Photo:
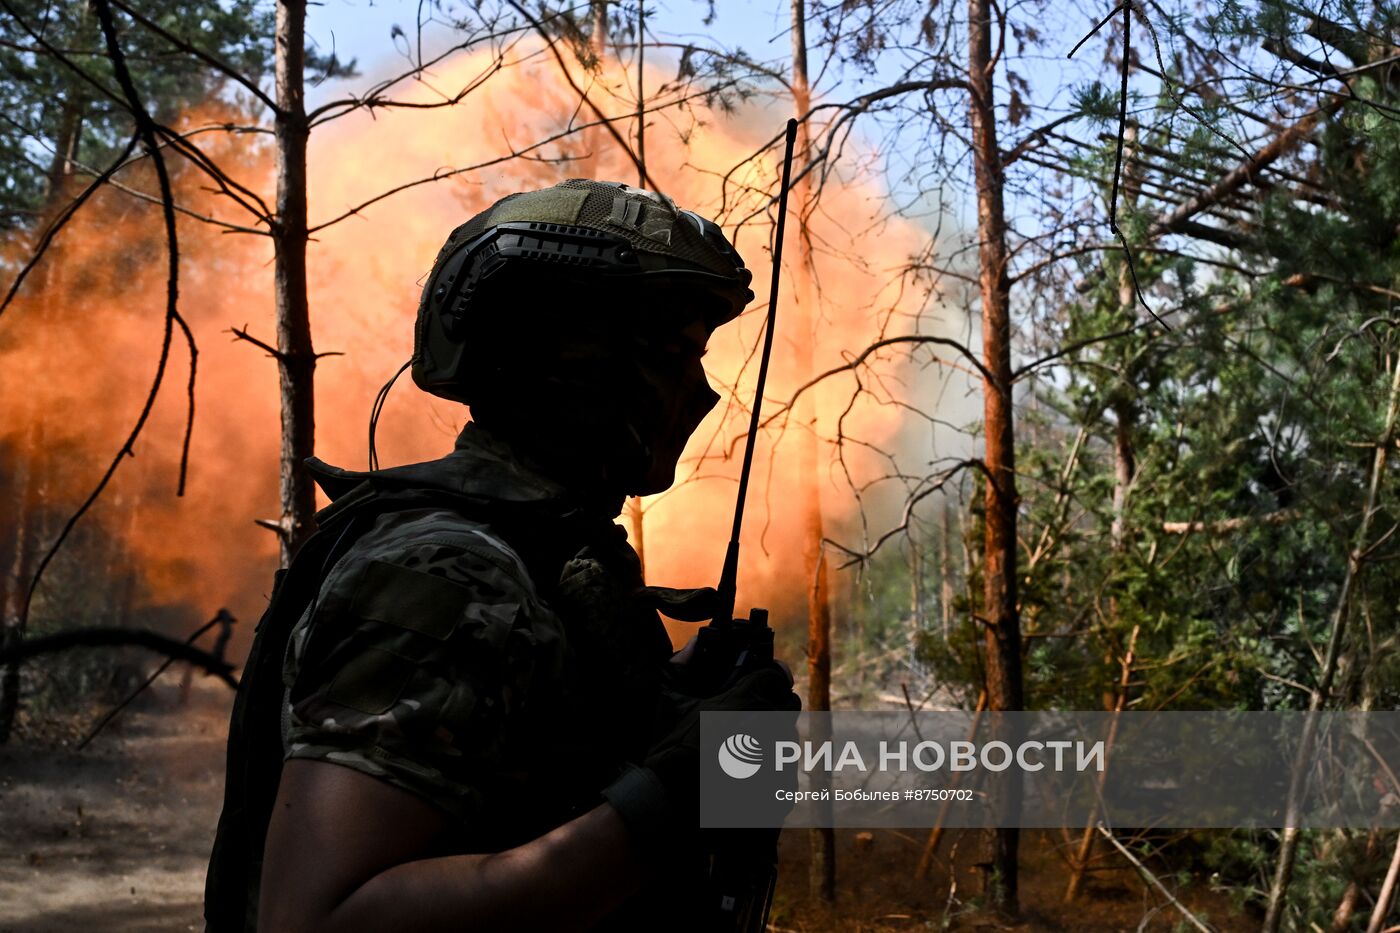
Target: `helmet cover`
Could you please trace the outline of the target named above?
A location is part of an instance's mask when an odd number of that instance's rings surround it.
[[[682,210],[667,196],[620,183],[573,178],[551,188],[508,195],[454,230],[440,251],[420,298],[412,370],[414,382],[431,394],[470,404],[473,354],[492,351],[479,345],[497,320],[511,317],[510,304],[529,304],[547,294],[566,297],[583,289],[615,289],[622,305],[630,291],[645,286],[671,287],[704,297],[706,324],[712,329],[736,317],[753,298],[750,271],[716,224],[690,211]]]

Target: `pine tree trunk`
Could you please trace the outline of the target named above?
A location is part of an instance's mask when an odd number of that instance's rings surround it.
[[[926,625],[922,567],[924,558],[922,545],[911,522],[908,535],[910,566],[910,596],[911,610],[910,614],[909,663],[912,671],[920,677],[923,673],[923,667],[919,655],[919,647]]]
[[[23,639],[28,610],[30,581],[37,567],[44,538],[46,488],[45,431],[42,416],[31,396],[23,392],[11,412],[20,424],[26,425],[23,445],[14,451],[15,470],[11,478],[15,494],[14,551],[0,604],[0,650],[16,647]],[[47,174],[48,185],[42,217],[51,219],[63,204],[68,194],[73,159],[77,157],[86,100],[71,84],[64,95],[54,153]],[[29,284],[30,293],[39,297],[36,303],[38,336],[33,352],[43,357],[48,353],[48,330],[51,325],[52,286],[63,243],[55,241]],[[0,673],[0,746],[10,741],[20,702],[20,665],[7,665]]]
[[[315,489],[304,462],[314,452],[314,374],[316,363],[309,318],[306,269],[307,227],[306,156],[309,132],[303,97],[306,0],[278,0],[276,11],[275,83],[279,112],[274,123],[277,146],[277,216],[273,228],[275,251],[275,305],[281,405],[281,459],[280,463],[281,533],[281,562],[284,568],[314,529]]]
[[[1392,372],[1383,434],[1376,444],[1363,512],[1347,560],[1338,596],[1331,615],[1328,643],[1315,688],[1310,695],[1309,714],[1320,712],[1328,703],[1343,650],[1351,602],[1364,570],[1364,556],[1368,546],[1371,523],[1380,509],[1379,498],[1390,447],[1397,435],[1397,418],[1400,414],[1400,361]],[[1265,933],[1277,933],[1281,925],[1300,840],[1300,830],[1293,824],[1283,829],[1280,849],[1270,889],[1266,914],[1261,930]],[[1301,777],[1311,752],[1316,730],[1316,717],[1311,715],[1306,718],[1291,776],[1285,820],[1291,823]]]
[[[798,486],[801,499],[804,579],[807,587],[808,627],[807,655],[809,683],[806,710],[830,710],[830,610],[828,594],[827,563],[822,545],[824,530],[821,506],[813,393],[806,393],[798,399],[794,421],[798,428]],[[812,188],[805,178],[795,183],[791,192],[799,258],[793,273],[796,317],[794,346],[795,378],[800,384],[810,378],[813,371],[814,336],[817,319],[812,270],[812,249],[808,223]],[[794,153],[795,168],[798,172],[810,159],[810,133],[805,117],[810,106],[804,0],[792,0],[792,90],[795,116],[800,120]],[[811,830],[810,886],[812,895],[829,904],[835,898],[835,837],[831,827]]]
[[[34,462],[43,446],[42,425],[36,420],[26,433],[27,444],[15,451],[16,469],[14,476],[17,488],[13,551],[3,606],[3,632],[0,638],[0,651],[17,647],[24,638],[23,623],[27,615],[28,589],[39,549],[38,530],[40,511],[40,465]],[[20,679],[21,665],[13,664],[4,667],[0,675],[0,745],[7,743],[11,737],[20,702]]]
[[[954,615],[954,588],[952,548],[952,530],[951,505],[945,501],[942,508],[942,533],[940,543],[940,616],[944,643],[946,644],[950,636]]]
[[[1381,933],[1387,918],[1390,914],[1398,882],[1400,882],[1400,837],[1397,837],[1396,846],[1366,929],[1366,933]]]
[[[997,137],[992,48],[991,0],[968,0],[970,113],[978,212],[979,278],[984,364],[990,376],[984,380],[984,461],[988,474],[985,489],[984,572],[983,612],[986,635],[988,710],[995,712],[1023,709],[1020,620],[1018,615],[1016,530],[1018,498],[1015,481],[1015,462],[1007,233],[1003,199],[1004,177]],[[992,904],[1008,914],[1016,913],[1018,829],[1006,827],[994,830],[990,892]],[[1002,823],[1015,822],[1019,812],[1020,774],[1008,771]]]
[[[1115,415],[1115,482],[1113,492],[1113,519],[1111,529],[1111,547],[1116,554],[1124,553],[1126,545],[1126,511],[1128,494],[1135,475],[1136,461],[1132,438],[1136,415],[1132,400],[1135,393],[1135,379],[1130,360],[1121,374],[1118,398],[1113,407]],[[1123,200],[1130,207],[1136,207],[1136,195],[1140,182],[1140,169],[1136,158],[1137,128],[1131,124],[1124,128],[1123,179]],[[1118,288],[1118,311],[1124,327],[1133,321],[1136,304],[1136,288],[1126,257],[1119,267]],[[1116,622],[1118,616],[1115,598],[1113,614]]]
[[[575,163],[577,172],[583,177],[601,180],[602,172],[602,153],[607,144],[608,135],[602,126],[595,125],[584,128],[580,133],[579,138],[583,151]],[[589,0],[588,51],[599,71],[595,77],[601,79],[601,69],[609,48],[607,28],[608,0]]]
[[[592,24],[590,32],[590,40],[594,54],[598,57],[600,65],[603,54],[606,52],[608,41],[608,0],[591,0],[591,8]]]
[[[1127,501],[1136,470],[1136,460],[1133,439],[1136,411],[1131,401],[1132,375],[1126,371],[1119,376],[1126,383],[1119,387],[1119,399],[1112,405],[1115,417],[1114,438],[1115,481],[1113,489],[1110,546],[1115,555],[1122,555],[1127,549]],[[1084,827],[1078,852],[1072,863],[1071,877],[1064,896],[1065,903],[1072,902],[1076,897],[1091,858],[1095,841],[1097,818],[1093,818]],[[1120,681],[1116,690],[1104,690],[1104,708],[1115,713],[1110,735],[1117,735],[1117,714],[1123,710],[1127,695],[1130,669],[1138,628],[1134,627]],[[1125,322],[1132,319],[1136,298],[1135,288],[1126,261],[1119,268],[1118,307]],[[1124,134],[1130,145],[1125,150],[1125,181],[1134,177],[1133,144],[1136,140],[1136,131],[1130,125]],[[1109,616],[1115,624],[1122,622],[1118,597],[1114,594],[1109,601]],[[1105,661],[1114,660],[1111,651]],[[1125,183],[1125,191],[1132,191]]]

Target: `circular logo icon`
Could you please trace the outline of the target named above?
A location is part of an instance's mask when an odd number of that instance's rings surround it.
[[[729,736],[720,747],[718,751],[718,760],[721,768],[730,778],[743,779],[751,777],[759,770],[762,760],[762,748],[758,740],[747,734],[740,733]]]

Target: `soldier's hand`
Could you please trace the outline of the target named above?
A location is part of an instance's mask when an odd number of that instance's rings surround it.
[[[699,826],[700,714],[706,711],[749,711],[780,710],[795,714],[802,708],[787,671],[773,662],[741,675],[732,686],[705,700],[668,692],[664,700],[656,735],[640,767],[631,766],[614,783],[604,790],[604,797],[614,805],[643,849],[656,853],[693,845]]]

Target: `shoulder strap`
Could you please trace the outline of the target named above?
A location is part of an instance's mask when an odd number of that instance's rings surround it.
[[[257,894],[265,836],[281,775],[283,752],[280,729],[283,699],[282,665],[291,629],[316,596],[325,573],[369,524],[364,518],[381,510],[367,508],[374,499],[362,496],[356,502],[337,503],[337,512],[325,516],[317,532],[308,539],[286,570],[277,570],[271,600],[259,621],[239,685],[229,725],[224,801],[206,879],[205,914],[207,933],[242,933],[256,928]]]
[[[317,597],[327,572],[381,514],[429,504],[464,512],[483,504],[431,490],[380,491],[363,482],[318,513],[318,530],[306,541],[287,569],[276,572],[271,599],[257,626],[231,714],[227,750],[224,800],[206,878],[205,911],[206,933],[242,933],[256,928],[257,896],[266,834],[283,768],[282,721],[284,699],[283,662],[292,628]]]
[[[383,487],[369,480],[339,493],[332,505],[318,513],[318,531],[308,539],[286,570],[277,571],[271,601],[260,619],[243,673],[230,721],[224,802],[206,879],[205,914],[207,933],[241,933],[255,930],[258,890],[266,835],[283,767],[282,722],[284,699],[283,662],[292,628],[314,601],[330,568],[381,514],[413,508],[441,508],[491,524],[519,555],[535,580],[548,589],[592,522],[577,516],[565,516],[525,504],[499,502],[437,488]]]

